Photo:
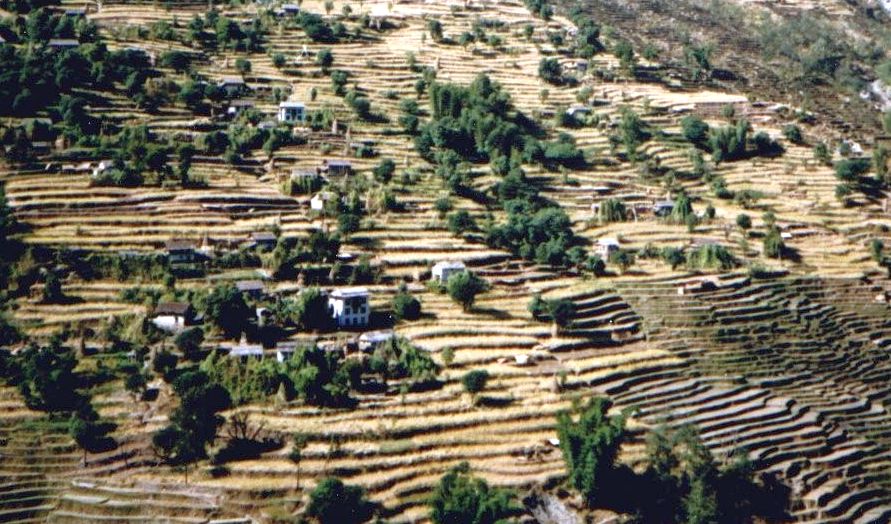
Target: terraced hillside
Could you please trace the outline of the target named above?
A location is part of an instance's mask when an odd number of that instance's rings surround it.
[[[29,351],[28,342],[78,347],[77,373],[102,377],[89,387],[98,417],[114,424],[115,448],[83,454],[70,435],[67,418],[27,409],[13,385],[0,389],[0,522],[288,522],[306,513],[309,492],[330,475],[363,488],[393,522],[426,522],[430,491],[448,469],[466,460],[489,483],[523,493],[539,487],[558,493],[567,470],[554,442],[556,413],[600,394],[632,412],[620,461],[641,470],[649,431],[661,426],[693,426],[719,462],[742,450],[758,470],[790,488],[789,522],[891,522],[888,347],[891,343],[890,285],[874,240],[891,246],[885,181],[869,165],[841,196],[833,163],[872,157],[878,118],[850,118],[870,105],[829,98],[803,99],[775,77],[730,80],[717,68],[701,79],[669,53],[644,54],[644,40],[628,33],[629,20],[651,11],[653,24],[667,17],[664,2],[590,2],[583,6],[600,26],[603,49],[584,61],[575,56],[575,24],[568,9],[542,19],[521,2],[303,1],[300,8],[344,29],[337,41],[315,42],[301,25],[273,14],[279,3],[186,1],[142,2],[108,0],[90,4],[86,15],[109,50],[140,49],[153,58],[150,79],[177,85],[155,108],[127,93],[131,80],[114,82],[110,89],[73,89],[109,133],[146,126],[153,144],[169,145],[159,169],[140,184],[98,184],[91,167],[118,154],[103,135],[0,163],[0,179],[19,227],[12,236],[30,253],[17,253],[9,285],[9,316],[26,338],[8,345],[15,355]],[[280,445],[223,466],[204,459],[186,467],[166,465],[151,438],[174,419],[178,395],[151,358],[169,349],[185,358],[173,336],[158,336],[147,325],[163,296],[203,305],[210,288],[261,278],[269,310],[295,299],[312,284],[333,290],[360,283],[368,288],[374,328],[390,328],[430,354],[439,367],[440,387],[414,390],[401,380],[355,391],[351,408],[323,407],[278,394],[223,411],[230,432],[241,415]],[[594,254],[601,239],[613,239],[632,260],[605,254],[598,270],[586,262],[554,265],[495,244],[487,237],[493,226],[511,220],[498,192],[506,174],[477,159],[454,166],[467,175],[456,190],[438,160],[425,159],[401,121],[411,100],[422,123],[435,118],[426,81],[468,85],[483,72],[510,96],[512,113],[536,121],[536,140],[572,144],[585,161],[559,167],[536,161],[522,162],[523,177],[550,208],[565,211],[576,245]],[[337,217],[313,207],[313,192],[293,195],[281,189],[294,173],[312,172],[332,159],[351,161],[352,175],[328,178],[328,187],[362,202],[358,229],[343,234],[337,259],[295,262],[293,275],[275,271],[278,251],[257,255],[242,246],[253,234],[274,232],[278,245],[344,229]],[[773,144],[768,155],[751,148],[741,158],[718,162],[709,146],[687,140],[682,122],[694,114],[716,131],[745,119]],[[302,101],[325,125],[282,126],[289,138],[267,150],[257,143],[236,154],[206,144],[273,123],[281,100]],[[433,263],[460,260],[489,286],[466,311],[429,281]],[[262,26],[259,48],[234,50],[190,36],[190,22],[210,12],[246,28]],[[204,97],[194,111],[179,96],[191,82],[214,85],[226,78],[242,79],[248,90],[236,97]],[[309,341],[350,347],[361,331],[288,328],[278,348]],[[527,307],[535,297],[571,301],[572,321],[562,328],[534,319]],[[172,240],[191,242],[208,262],[174,277],[166,246]],[[808,2],[737,2],[750,12],[785,16],[812,8]],[[419,319],[396,321],[390,315],[394,297],[408,291],[424,308]],[[30,114],[11,114],[3,126],[26,128],[34,116],[63,129],[67,118],[53,107]],[[686,218],[662,217],[652,211],[657,201],[684,196],[692,203]],[[345,90],[369,100],[372,114],[363,119],[335,84],[332,71],[346,74]],[[462,375],[481,368],[491,374],[483,394],[473,398],[462,386]],[[846,22],[863,14],[847,2],[826,2],[820,15]],[[121,369],[149,374],[151,396],[134,396]],[[677,33],[713,14],[704,3],[691,2]],[[208,328],[202,350],[237,347],[237,339]],[[622,137],[630,113],[640,117],[643,137],[630,147]],[[171,175],[184,164],[178,145],[193,144],[188,184]],[[539,71],[548,58],[561,64],[564,82],[546,82]],[[60,274],[65,300],[43,300],[52,272]],[[160,271],[122,269],[129,260],[158,256]],[[721,249],[733,263],[695,263],[694,254]],[[111,257],[105,272],[74,269],[90,257]],[[640,36],[669,49],[682,34],[659,38],[648,24]],[[234,98],[254,108],[253,116],[226,119]],[[159,58],[175,50],[190,54],[184,71]],[[722,67],[732,61],[735,36],[717,47]],[[635,59],[630,67],[618,51],[626,38],[634,43]],[[576,105],[589,115],[574,123],[557,117]],[[295,462],[289,439],[297,433],[308,442]],[[621,204],[624,219],[604,220],[600,209]],[[462,230],[450,223],[462,211],[477,225]],[[394,160],[395,173],[385,178],[376,173],[383,159]],[[881,46],[871,20],[859,37]],[[784,246],[775,257],[764,239],[775,233]],[[674,265],[664,253],[674,248],[686,258]],[[217,42],[216,25],[207,23],[205,40]],[[829,159],[814,157],[817,144],[827,144]],[[78,10],[85,2],[63,0],[60,7]],[[789,125],[798,126],[802,139],[790,139]],[[265,360],[275,360],[275,344],[265,348]],[[367,262],[375,277],[356,276]],[[759,75],[772,65],[756,59]],[[859,154],[840,146],[854,140]],[[435,21],[445,37],[433,38]]]

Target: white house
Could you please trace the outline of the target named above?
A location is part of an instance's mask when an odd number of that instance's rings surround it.
[[[368,325],[370,316],[369,293],[366,288],[346,288],[334,290],[329,296],[328,301],[329,312],[335,321],[338,327],[362,327]]]
[[[244,337],[237,345],[224,345],[220,347],[223,349],[227,349],[230,357],[245,360],[249,358],[263,359],[264,353],[263,346],[259,344],[249,344]]]
[[[361,351],[366,352],[372,352],[381,344],[394,338],[395,334],[393,330],[384,330],[364,332],[358,339],[358,346]]]
[[[159,329],[169,332],[174,332],[181,331],[191,323],[194,317],[194,313],[189,303],[176,303],[170,302],[168,303],[159,303],[155,308],[151,316],[151,322]]]
[[[336,198],[335,194],[329,191],[320,192],[313,196],[310,202],[311,209],[317,211],[323,211],[327,202]]]
[[[300,13],[300,7],[298,4],[290,3],[285,3],[279,8],[275,10],[275,15],[280,17],[287,16],[292,16],[296,15]]]
[[[279,104],[278,117],[278,122],[289,123],[304,123],[306,116],[306,110],[305,106],[302,102],[284,101]]]
[[[620,248],[620,243],[615,237],[600,238],[597,243],[596,252],[599,257],[604,260],[608,260],[611,254],[619,250]]]
[[[466,271],[466,265],[460,261],[440,261],[432,267],[431,273],[433,279],[441,283],[446,283],[451,275],[465,271]]]

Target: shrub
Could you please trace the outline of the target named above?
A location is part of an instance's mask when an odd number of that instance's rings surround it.
[[[783,254],[785,247],[779,228],[772,226],[764,238],[763,244],[765,256],[773,258],[780,258]]]
[[[395,162],[391,159],[387,158],[382,160],[373,170],[374,177],[378,182],[387,183],[391,180],[396,168]]]
[[[835,164],[835,173],[837,178],[846,182],[851,182],[855,181],[863,174],[869,170],[870,162],[865,159],[843,159]]]
[[[435,524],[494,524],[509,516],[513,512],[512,503],[512,494],[505,490],[492,488],[483,480],[471,476],[469,465],[465,461],[443,476],[430,497],[430,520]]]
[[[482,391],[485,387],[489,377],[489,373],[485,370],[472,370],[462,376],[461,381],[465,391],[472,395],[476,395]]]
[[[736,223],[739,228],[743,230],[747,230],[751,228],[752,224],[751,219],[748,214],[739,214],[736,218]]]
[[[316,519],[322,524],[335,523],[352,524],[365,522],[371,519],[373,512],[373,506],[367,499],[363,488],[356,486],[345,485],[342,481],[334,477],[328,477],[321,481],[310,494],[310,500],[305,511],[307,515]]]
[[[784,125],[782,132],[784,137],[792,143],[795,144],[799,144],[803,143],[803,135],[800,127],[794,124],[790,124],[785,126]]]

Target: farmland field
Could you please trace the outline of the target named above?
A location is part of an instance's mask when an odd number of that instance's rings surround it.
[[[891,162],[891,15],[869,1],[563,1],[522,0],[148,1],[0,1],[0,522],[366,522],[453,522],[431,511],[448,475],[466,462],[472,475],[511,501],[503,516],[517,522],[891,522],[891,221],[888,192]],[[595,405],[607,400],[609,420],[622,425],[614,457],[590,497],[576,480],[564,417]],[[330,517],[317,501],[332,477],[362,489],[372,511],[363,516],[342,497],[350,517]],[[657,436],[677,435],[670,473],[674,496],[656,492]],[[648,498],[673,509],[657,517],[627,486],[646,486]],[[758,496],[727,487],[737,470]]]

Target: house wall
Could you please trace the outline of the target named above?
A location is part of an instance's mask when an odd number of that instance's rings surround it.
[[[183,316],[165,315],[161,315],[152,319],[152,323],[161,330],[168,331],[179,331],[185,328],[185,320]]]
[[[370,309],[367,298],[350,298],[346,300],[336,299],[333,298],[329,300],[329,309],[333,318],[336,322],[338,327],[348,327],[365,326],[369,324]]]

